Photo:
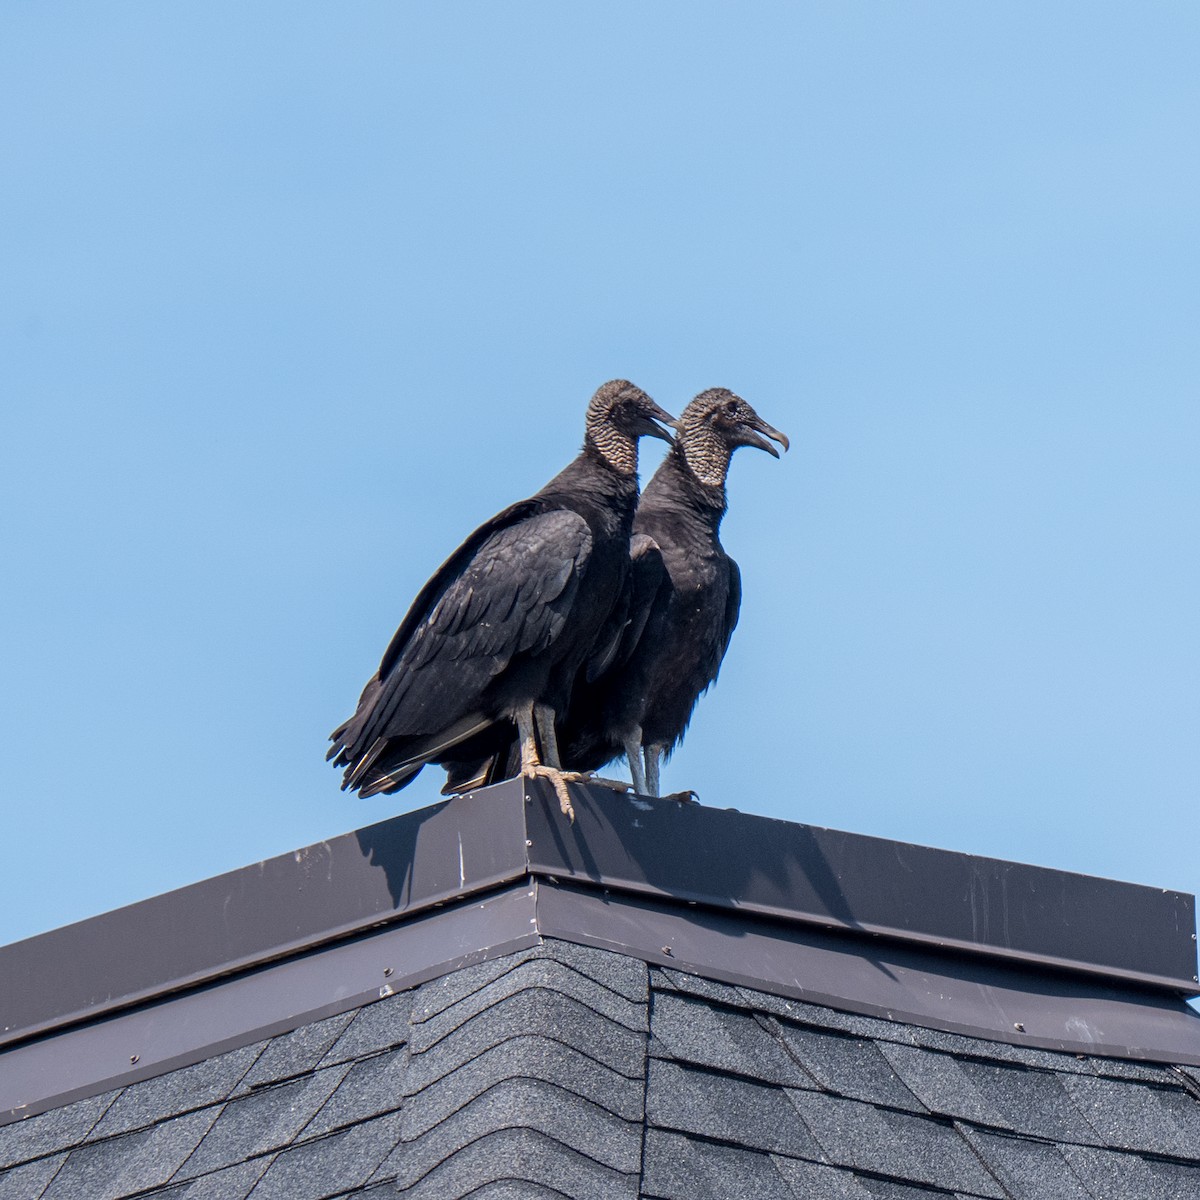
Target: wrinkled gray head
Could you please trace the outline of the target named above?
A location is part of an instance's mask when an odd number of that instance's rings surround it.
[[[700,393],[688,404],[675,424],[678,445],[692,474],[708,487],[723,487],[732,452],[740,446],[750,446],[764,450],[778,458],[780,453],[770,441],[778,442],[786,450],[790,447],[787,437],[764,421],[748,402],[726,388],[713,388]]]
[[[623,474],[637,475],[637,440],[643,436],[654,436],[670,442],[672,438],[662,424],[673,425],[673,418],[660,407],[642,390],[626,380],[612,380],[602,385],[593,396],[588,406],[585,422],[586,439],[612,467]]]

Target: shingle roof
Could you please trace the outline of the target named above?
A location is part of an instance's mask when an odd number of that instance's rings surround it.
[[[394,929],[375,927],[294,954],[190,989],[165,980],[163,996],[80,1023],[75,1016],[0,1053],[0,1075],[15,1061],[28,1079],[43,1045],[60,1073],[75,1044],[101,1066],[76,1078],[78,1099],[65,1104],[43,1089],[47,1110],[0,1127],[0,1200],[322,1200],[399,1194],[422,1200],[570,1197],[669,1200],[964,1197],[973,1200],[1196,1200],[1200,1182],[1200,1021],[1161,982],[1120,983],[1121,964],[1109,960],[1115,979],[1087,978],[1035,961],[981,969],[970,956],[921,949],[904,961],[915,979],[924,963],[929,985],[1029,1008],[1050,997],[1054,1021],[1077,1019],[1080,1036],[1072,1050],[1046,1048],[1003,1017],[983,1037],[882,1011],[873,1003],[815,1003],[807,970],[848,963],[840,984],[892,971],[898,959],[882,939],[786,930],[774,918],[627,897],[618,886],[574,889],[544,868],[509,884],[492,873],[474,894],[413,914],[411,886]],[[1117,1055],[1105,1022],[1111,1013],[1120,1029],[1150,1040]],[[308,897],[309,937],[318,933],[319,906]],[[1177,969],[1188,965],[1177,946],[1165,947]],[[124,1054],[126,1066],[115,1074],[103,1064]],[[1168,1047],[1182,1047],[1189,1062],[1175,1063]],[[1045,996],[1021,995],[1031,979]],[[529,831],[508,815],[515,837]],[[139,988],[152,976],[138,963]]]
[[[414,1197],[617,1197],[680,1200],[906,1197],[1193,1199],[1200,1194],[1200,1089],[1193,1073],[1166,1066],[1021,1048],[846,1013],[648,965],[624,955],[548,940],[538,947],[471,966],[364,1007],[0,1129],[0,1198],[110,1200],[141,1196],[175,1200],[319,1200],[377,1192]]]

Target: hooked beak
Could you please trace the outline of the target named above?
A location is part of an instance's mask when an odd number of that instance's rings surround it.
[[[639,415],[637,426],[637,436],[653,436],[665,441],[670,444],[673,440],[670,432],[661,426],[666,425],[672,429],[676,427],[676,420],[668,413],[658,405],[651,401],[649,414]]]
[[[771,439],[781,445],[786,452],[790,447],[789,440],[786,435],[771,426],[761,419],[756,417],[753,421],[745,423],[742,427],[744,432],[740,443],[764,450],[778,459],[780,455],[778,450],[767,439]]]

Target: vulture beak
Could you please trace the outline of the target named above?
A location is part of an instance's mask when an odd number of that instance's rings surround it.
[[[742,432],[741,444],[750,446],[764,450],[778,459],[781,455],[768,439],[778,442],[786,452],[791,446],[786,435],[771,426],[756,415],[752,421],[748,421],[741,426]]]
[[[659,438],[671,444],[673,440],[670,432],[661,426],[665,425],[673,429],[677,426],[676,420],[669,413],[650,400],[648,410],[638,415],[636,432],[638,436],[650,436]]]

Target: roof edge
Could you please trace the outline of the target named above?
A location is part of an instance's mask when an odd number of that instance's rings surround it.
[[[0,1045],[9,1045],[319,949],[524,879],[565,880],[636,900],[692,905],[745,920],[757,918],[840,935],[868,961],[882,946],[929,950],[1087,978],[1106,986],[1133,986],[1179,997],[1197,994],[1194,898],[1186,894],[900,843],[691,804],[621,795],[597,786],[574,787],[576,820],[567,822],[548,783],[516,779],[382,822],[346,835],[0,948]]]

